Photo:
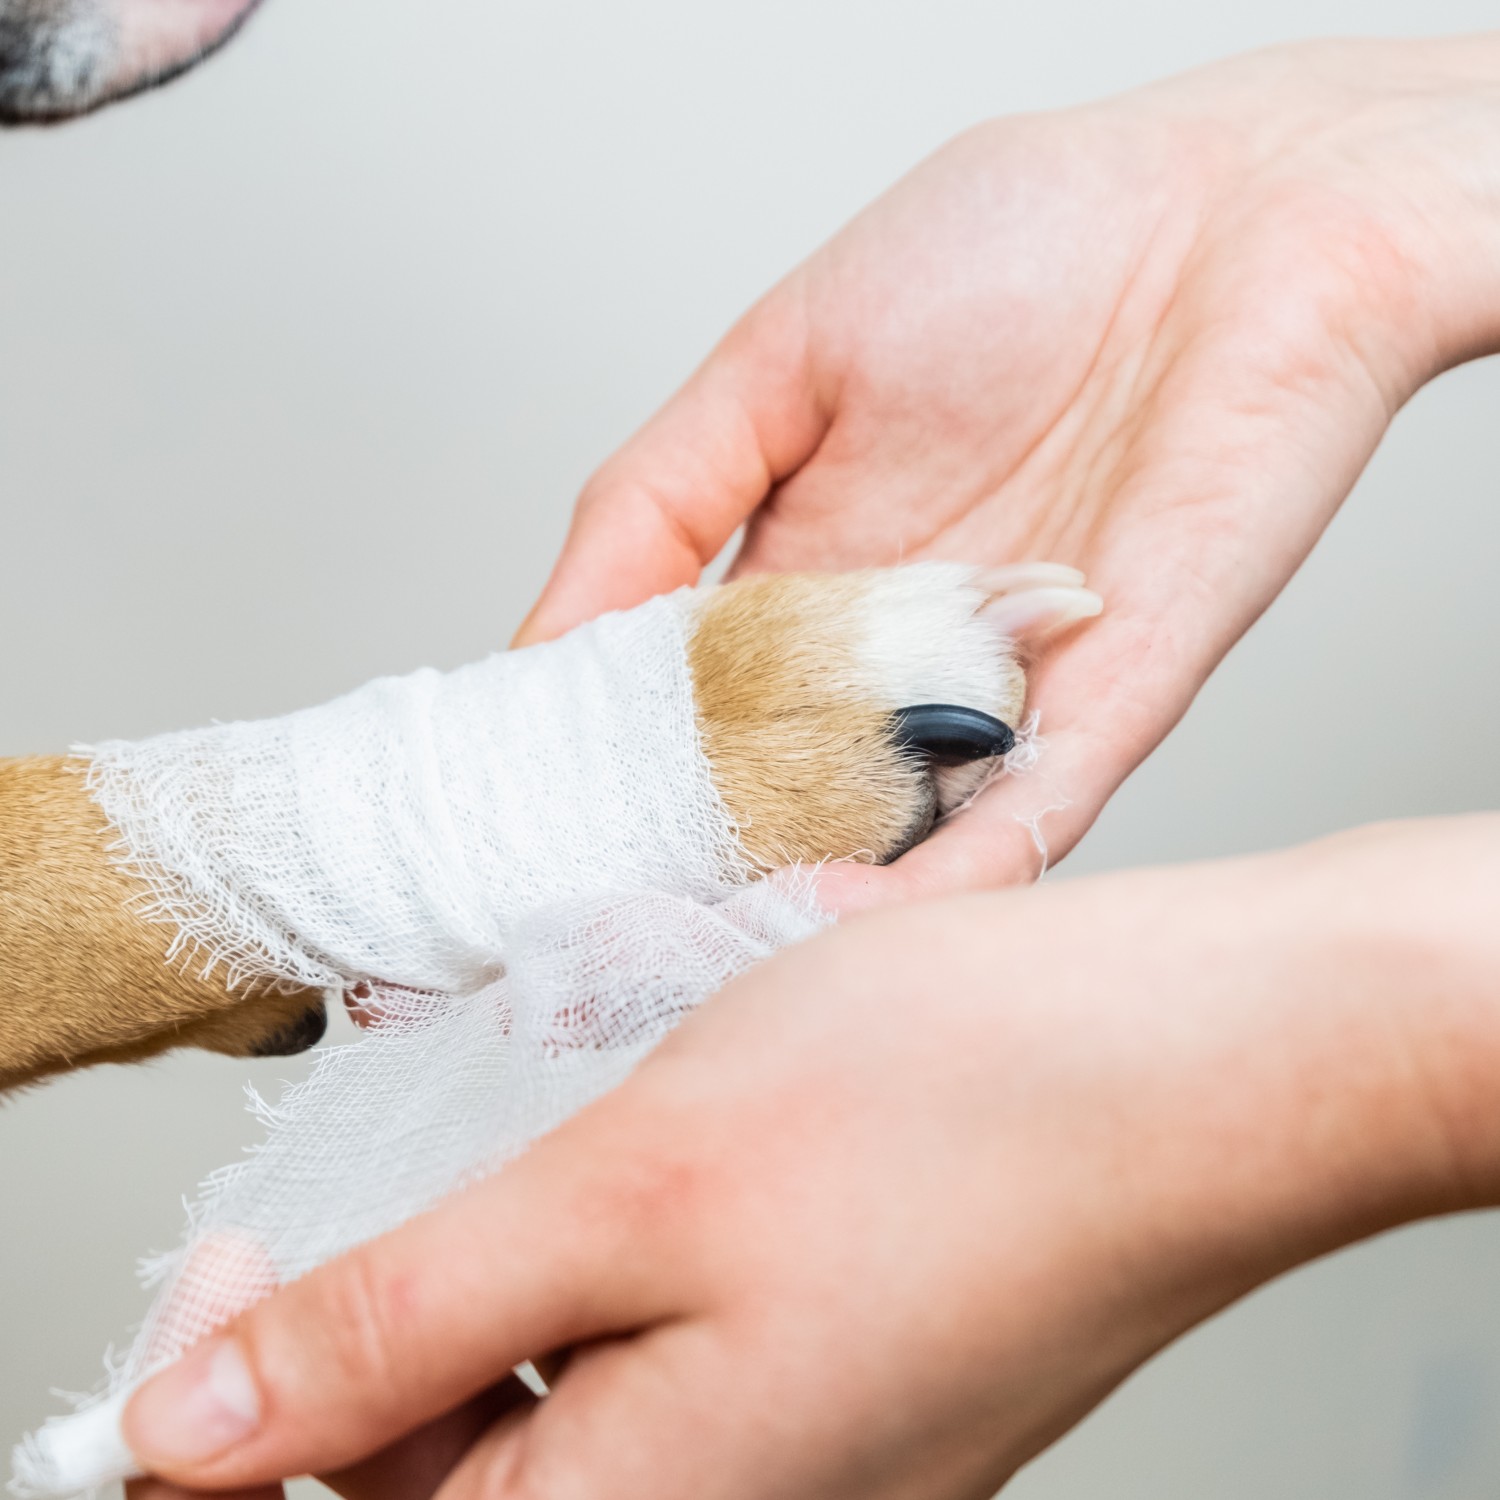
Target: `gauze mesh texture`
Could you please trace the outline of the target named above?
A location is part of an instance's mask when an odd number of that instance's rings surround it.
[[[686,643],[691,595],[685,591],[600,620],[554,643],[499,655],[446,674],[430,670],[373,682],[324,706],[263,722],[231,724],[93,748],[90,783],[163,918],[212,965],[227,964],[231,983],[255,975],[323,987],[359,978],[445,993],[465,993],[494,976],[517,920],[540,907],[599,891],[661,889],[711,901],[748,874],[699,745]]]
[[[146,913],[175,927],[179,961],[226,967],[233,982],[274,981],[337,988],[365,981],[382,1021],[358,1042],[316,1053],[310,1075],[273,1105],[253,1099],[265,1140],[203,1183],[180,1248],[149,1265],[155,1297],[131,1348],[84,1410],[52,1420],[16,1450],[12,1490],[23,1496],[70,1495],[129,1475],[135,1469],[119,1435],[118,1410],[137,1384],[270,1291],[429,1207],[444,1195],[492,1171],[621,1079],[691,1009],[748,967],[824,923],[807,883],[753,880],[699,744],[687,650],[693,596],[683,592],[581,628],[557,643],[502,655],[446,675],[428,671],[372,683],[328,705],[269,722],[225,725],[89,750],[93,791],[121,836],[121,859],[146,883]]]

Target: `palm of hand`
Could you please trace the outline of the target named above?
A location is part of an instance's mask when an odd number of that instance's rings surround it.
[[[594,479],[533,631],[551,634],[598,610],[689,581],[749,514],[738,570],[854,567],[936,555],[980,563],[1043,558],[1077,565],[1106,600],[1105,618],[1056,645],[1035,673],[1033,697],[1049,745],[1044,779],[1006,782],[892,868],[825,871],[824,894],[837,907],[1022,878],[1037,860],[1025,819],[1065,800],[1043,829],[1053,856],[1067,851],[1118,784],[1174,724],[1214,665],[1286,582],[1341,502],[1398,406],[1436,365],[1434,315],[1412,316],[1422,246],[1396,238],[1394,204],[1422,180],[1422,163],[1378,120],[1348,131],[1375,50],[1333,48],[1288,81],[1283,53],[1237,61],[1100,107],[986,125],[951,144],[866,212],[752,310],[679,397]]]

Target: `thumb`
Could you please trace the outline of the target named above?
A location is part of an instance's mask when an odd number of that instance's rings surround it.
[[[142,1469],[184,1487],[249,1492],[286,1476],[348,1468],[497,1383],[518,1362],[567,1345],[631,1329],[672,1310],[655,1268],[668,1258],[624,1249],[651,1232],[630,1209],[633,1174],[617,1157],[628,1130],[614,1124],[614,1095],[574,1118],[496,1176],[270,1296],[141,1387],[123,1417],[123,1438]]]
[[[518,647],[553,638],[607,610],[634,606],[657,594],[692,583],[772,488],[808,461],[827,431],[828,419],[813,380],[805,314],[795,281],[786,282],[752,310],[727,336],[679,392],[584,486],[561,556],[538,602],[512,642]]]

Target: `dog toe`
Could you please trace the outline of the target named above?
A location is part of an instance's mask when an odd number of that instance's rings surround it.
[[[1007,640],[1035,644],[1083,620],[1097,616],[1102,611],[1103,602],[1098,594],[1075,584],[1031,587],[994,596],[980,612]]]
[[[1100,610],[1076,568],[1033,562],[988,571],[942,562],[842,575],[788,575],[750,578],[704,594],[695,616],[690,658],[704,749],[750,862],[760,868],[832,858],[887,862],[926,834],[934,820],[968,799],[1010,749],[1025,702],[1026,680],[1018,651]]]

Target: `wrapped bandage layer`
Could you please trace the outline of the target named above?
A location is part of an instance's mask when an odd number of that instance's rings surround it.
[[[693,595],[687,591],[602,619],[554,643],[505,654],[444,674],[431,670],[375,681],[327,705],[268,721],[226,725],[91,749],[90,784],[162,917],[213,965],[226,964],[231,983],[263,975],[319,988],[361,979],[444,993],[467,993],[495,975],[517,922],[536,909],[601,891],[663,890],[710,902],[749,874],[700,746],[686,646]]]
[[[121,858],[145,885],[146,915],[175,925],[181,961],[225,966],[235,984],[275,981],[333,988],[368,982],[382,1023],[357,1043],[316,1054],[310,1076],[260,1112],[265,1142],[203,1184],[181,1248],[148,1268],[157,1293],[141,1330],[101,1394],[76,1414],[53,1419],[16,1451],[14,1489],[23,1496],[69,1495],[130,1475],[134,1467],[117,1427],[125,1397],[144,1379],[276,1287],[401,1222],[497,1167],[618,1081],[695,1005],[760,959],[822,925],[809,889],[753,878],[700,744],[687,652],[694,597],[686,592],[598,621],[554,644],[498,656],[462,670],[377,681],[326,706],[264,723],[227,725],[87,751],[94,794],[121,835]]]

